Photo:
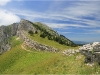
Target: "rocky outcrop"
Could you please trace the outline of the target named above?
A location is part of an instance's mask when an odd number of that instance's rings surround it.
[[[39,50],[51,52],[57,52],[59,50],[53,47],[48,46],[43,44],[41,44],[37,42],[32,39],[27,37],[26,34],[27,36],[27,32],[23,31],[25,30],[21,30],[17,32],[18,34],[17,35],[24,41],[24,45],[34,49],[37,50]]]
[[[88,63],[98,62],[99,65],[100,63],[100,42],[94,42],[93,44],[89,44],[83,45],[83,46],[79,48],[81,55],[82,53],[85,57],[85,62]]]
[[[69,46],[78,46],[64,36],[62,35],[60,35],[55,31],[51,28],[43,24],[38,22],[39,23],[33,23],[27,20],[23,19],[20,19],[22,20],[18,23],[15,23],[11,25],[7,26],[1,26],[0,29],[0,54],[1,54],[6,51],[10,49],[9,41],[8,41],[11,37],[16,35],[21,38],[24,42],[24,44],[30,47],[38,50],[42,50],[55,52],[59,50],[52,47],[46,45],[40,44],[33,40],[27,37],[27,33],[34,34],[34,33],[38,33],[38,31],[41,32],[40,37],[45,37],[43,38],[47,37],[49,39],[47,40],[52,40],[57,42],[61,44],[63,44]]]
[[[12,36],[16,35],[17,33],[19,23],[13,23],[11,26],[11,30],[12,32],[11,31]]]
[[[33,48],[37,50],[43,50],[51,52],[56,52],[59,50],[57,49],[52,47],[42,44],[39,43],[28,37],[27,38],[27,33],[28,31],[32,31],[34,34],[37,30],[31,23],[26,20],[22,19],[19,25],[18,26],[17,36],[21,38],[24,42],[24,45],[29,46],[27,47]]]
[[[69,50],[65,50],[61,53],[63,53],[63,55],[68,55],[69,56],[73,55],[80,52],[78,51],[80,50],[71,49],[67,49]]]
[[[24,45],[25,45],[36,50],[39,50],[51,52],[57,52],[59,50],[53,47],[48,46],[43,44],[40,44],[35,41],[32,40],[28,38],[26,40],[25,38]]]
[[[17,32],[17,28],[18,24],[16,23],[13,24],[8,26],[1,26],[0,29],[0,54],[4,53],[5,52],[10,49],[9,41],[8,41],[14,34],[15,36]]]
[[[56,52],[57,50],[57,49],[52,47],[37,43],[37,42],[29,38],[28,39],[27,33],[30,31],[32,31],[34,34],[37,30],[30,21],[23,19],[18,23],[13,23],[12,25],[6,26],[1,26],[0,29],[0,54],[1,54],[9,50],[11,49],[9,48],[11,48],[9,44],[10,44],[8,40],[13,36],[17,35],[19,37],[23,40],[25,45],[32,48],[39,50],[42,50]]]
[[[18,26],[18,30],[17,31],[23,30],[29,32],[27,31],[32,31],[34,34],[37,29],[32,25],[33,24],[28,21],[29,20],[22,19],[21,20]]]
[[[99,53],[100,51],[100,42],[94,42],[92,45],[94,52]]]

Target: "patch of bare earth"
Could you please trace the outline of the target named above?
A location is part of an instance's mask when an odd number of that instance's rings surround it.
[[[27,50],[25,47],[24,42],[21,46],[22,49],[29,52],[33,52],[34,51]]]
[[[21,38],[17,37],[16,40],[19,40]]]

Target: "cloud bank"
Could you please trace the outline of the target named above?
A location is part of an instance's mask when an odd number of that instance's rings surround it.
[[[5,10],[0,9],[0,25],[10,24],[14,22],[17,22],[21,19],[19,18],[23,18],[34,22],[38,21],[44,23],[53,28],[57,30],[58,32],[64,34],[67,38],[67,33],[70,39],[71,38],[77,40],[77,36],[78,38],[78,40],[84,40],[88,39],[87,42],[90,39],[92,41],[94,37],[96,39],[100,37],[100,7],[99,9],[100,5],[100,1],[96,0],[98,1],[84,1],[80,0],[76,1],[49,1],[51,2],[49,6],[45,11],[40,11],[42,12],[37,11],[37,10],[41,10],[40,9],[33,5],[34,3],[31,5],[27,6],[27,1],[19,0],[19,7],[21,7],[20,4],[21,1],[23,6],[24,7],[26,8],[23,8],[23,11],[22,8],[10,8]],[[6,6],[4,5],[11,1],[12,0],[6,0],[9,2],[4,2],[6,3],[0,6]],[[42,9],[44,10],[46,6],[41,4],[44,8]],[[36,10],[33,10],[35,9],[35,8],[36,7]],[[32,8],[34,7],[34,9]]]
[[[7,25],[21,21],[20,20],[20,18],[16,15],[12,13],[5,10],[1,10],[0,8],[0,25]]]
[[[0,0],[0,6],[4,6],[5,5],[12,0]]]
[[[80,27],[87,28],[85,27],[89,28],[96,27],[100,27],[100,10],[99,5],[100,7],[100,1],[79,1],[81,2],[77,2],[73,3],[69,6],[66,5],[65,8],[60,9],[62,10],[55,10],[55,12],[50,9],[49,9],[45,12],[39,12],[27,10],[22,10],[24,11],[19,10],[15,10],[15,9],[12,11],[14,14],[23,16],[25,18],[29,18],[36,21],[42,21],[46,23],[46,21],[49,25],[49,22],[51,26],[52,25],[51,27],[56,28],[57,27],[62,27],[60,26],[61,24],[63,28],[64,26],[65,28],[65,24],[68,28],[68,26]],[[59,2],[61,1],[57,1],[59,3],[55,3],[57,4],[52,3],[54,4],[51,6],[53,10],[53,7],[52,6],[55,5],[56,7],[56,4],[58,5],[59,4],[59,5],[60,6],[55,9],[59,9],[59,7],[64,5],[63,3],[65,3],[65,1],[62,2],[62,4],[60,3]],[[64,23],[63,22],[59,25],[59,23],[55,21],[66,21],[66,24]],[[53,27],[53,26],[55,22],[55,26]],[[70,25],[69,23],[70,21]]]

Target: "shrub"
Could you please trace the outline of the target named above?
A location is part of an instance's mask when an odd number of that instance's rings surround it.
[[[33,31],[30,30],[28,33],[32,36],[34,34]]]
[[[35,34],[38,34],[38,31],[35,31]]]
[[[45,33],[41,33],[40,36],[40,37],[45,38],[47,35]]]

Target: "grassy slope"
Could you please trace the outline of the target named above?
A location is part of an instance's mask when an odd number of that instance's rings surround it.
[[[12,49],[9,51],[0,56],[0,74],[33,74],[31,73],[38,74],[94,74],[98,71],[100,74],[100,70],[99,66],[94,65],[93,67],[88,66],[83,63],[84,61],[84,57],[79,54],[78,54],[71,56],[64,56],[60,53],[56,53],[44,52],[40,52],[42,51],[38,52],[38,51],[28,52],[22,49],[21,46],[22,42],[19,38],[19,40],[16,40],[16,37],[13,37],[12,42]],[[81,56],[81,58],[76,60],[77,55],[78,56]]]
[[[0,61],[2,61],[2,63],[0,63],[0,73],[19,73],[25,68],[26,68],[32,64],[33,65],[34,63],[34,65],[44,60],[45,60],[50,57],[54,55],[54,53],[38,52],[37,51],[31,52],[31,53],[26,51],[21,48],[22,41],[20,40],[16,40],[15,36],[13,39],[12,48],[11,50],[7,52],[0,56]]]
[[[77,49],[79,47],[74,47],[63,45],[59,44],[59,43],[52,40],[48,40],[47,36],[46,38],[42,38],[40,37],[40,33],[36,34],[35,34],[32,36],[29,35],[29,37],[42,44],[43,44],[53,47],[57,48],[61,50],[65,50],[70,48]]]

